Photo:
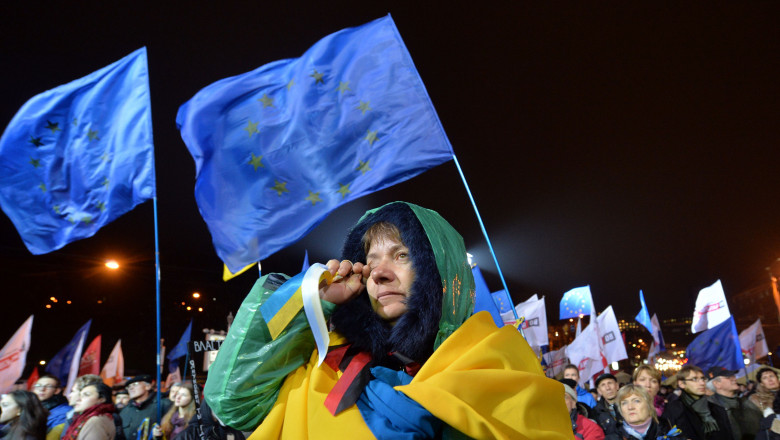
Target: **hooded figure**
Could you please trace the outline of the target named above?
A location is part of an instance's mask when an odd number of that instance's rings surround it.
[[[305,314],[299,309],[275,338],[261,312],[262,304],[300,284],[301,274],[291,279],[275,273],[259,279],[241,307],[209,373],[204,396],[218,418],[231,428],[254,432],[250,438],[332,438],[337,433],[346,438],[466,438],[561,439],[572,437],[560,383],[545,377],[532,350],[514,327],[496,328],[489,314],[481,313],[471,317],[474,299],[474,283],[461,236],[436,212],[398,201],[366,213],[350,231],[344,243],[341,263],[332,259],[328,264],[331,273],[341,275],[344,289],[355,294],[345,300],[321,301],[324,314],[331,324],[330,343],[325,361],[317,367],[318,353]],[[321,298],[335,299],[329,291],[320,291]]]

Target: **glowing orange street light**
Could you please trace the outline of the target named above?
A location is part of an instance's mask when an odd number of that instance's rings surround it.
[[[192,310],[191,306],[187,306],[187,308],[185,308],[189,311]]]
[[[51,307],[51,304],[47,304],[45,307],[48,309],[52,308]]]
[[[110,260],[106,261],[105,265],[108,269],[115,270],[119,268],[119,264],[114,260]]]
[[[200,306],[198,309],[199,312],[202,312],[203,310],[202,306],[201,308]]]
[[[44,360],[42,360],[38,363],[41,365],[45,365],[46,363],[46,361]]]
[[[193,298],[200,298],[200,294],[199,292],[195,292],[192,294]]]

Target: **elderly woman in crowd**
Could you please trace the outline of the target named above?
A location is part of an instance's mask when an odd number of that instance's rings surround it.
[[[3,394],[0,400],[0,425],[4,426],[0,432],[0,438],[6,440],[44,440],[47,432],[47,413],[36,395],[28,391],[18,390],[7,394]]]
[[[162,419],[161,426],[155,426],[153,430],[153,435],[155,439],[162,438],[166,440],[173,439],[186,428],[188,423],[195,413],[195,406],[193,388],[191,383],[184,383],[179,385],[175,394],[171,396],[172,400],[175,403]]]
[[[677,439],[681,440],[686,438],[678,428],[672,427],[666,419],[658,417],[651,400],[650,396],[644,388],[637,385],[629,384],[620,389],[616,397],[617,406],[624,420],[618,424],[605,436],[605,440],[636,440]]]
[[[645,389],[652,400],[657,416],[660,417],[663,413],[665,405],[665,400],[663,396],[659,395],[661,380],[661,373],[655,368],[649,365],[641,365],[634,370],[632,379],[632,383]]]
[[[61,439],[65,440],[114,440],[116,433],[116,429],[113,416],[116,411],[112,401],[112,389],[101,382],[86,385],[80,392],[80,397],[73,410],[77,413]]]

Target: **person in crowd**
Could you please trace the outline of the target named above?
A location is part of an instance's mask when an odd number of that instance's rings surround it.
[[[699,413],[693,408],[693,404],[702,398],[706,393],[706,379],[702,370],[698,367],[686,364],[680,370],[677,374],[677,381],[680,392],[678,399],[670,399],[667,403],[663,415],[670,423],[681,429],[686,438],[693,440],[707,440],[704,429],[705,424],[717,430],[717,424],[710,414],[708,410],[704,410]]]
[[[77,377],[68,395],[68,403],[71,408],[71,410],[67,413],[66,418],[60,437],[61,438],[67,430],[76,415],[78,415],[75,409],[80,399],[80,391],[86,386],[92,384],[102,383],[102,379],[100,376],[92,374],[88,374]]]
[[[622,422],[622,417],[617,407],[616,397],[618,390],[618,383],[614,375],[608,373],[604,373],[597,378],[595,382],[596,388],[599,392],[600,398],[595,407],[593,414],[596,420],[605,432],[609,432],[618,423]]]
[[[762,415],[760,410],[747,399],[739,398],[736,394],[738,389],[735,370],[728,370],[722,367],[715,366],[708,369],[706,376],[708,380],[706,385],[713,393],[693,404],[694,408],[699,414],[708,410],[718,426],[705,425],[704,429],[708,439],[714,440],[718,439],[731,440],[752,440],[758,431]]]
[[[780,381],[774,369],[767,367],[761,367],[756,373],[756,378],[758,382],[754,393],[749,396],[750,403],[752,403],[763,412],[767,409],[771,409],[780,388]]]
[[[243,432],[237,430],[221,424],[213,414],[205,399],[197,410],[195,416],[191,418],[189,423],[185,429],[177,438],[177,440],[201,440],[200,433],[201,426],[207,440],[246,440]]]
[[[47,426],[47,434],[53,439],[59,438],[66,420],[67,414],[71,409],[68,400],[63,395],[60,379],[53,375],[47,374],[43,374],[36,382],[32,388],[38,398],[43,406],[48,411]]]
[[[173,405],[163,418],[161,424],[153,428],[153,436],[156,440],[160,438],[167,440],[176,438],[178,434],[184,430],[195,413],[195,405],[193,388],[191,383],[179,384],[176,392]]]
[[[171,406],[175,406],[175,400],[178,389],[182,386],[182,382],[175,382],[177,383],[173,383],[168,391],[167,398],[169,401]]]
[[[773,402],[771,408],[765,408],[763,414],[764,416],[761,421],[759,426],[759,430],[756,434],[755,440],[780,440],[780,393],[777,393]]]
[[[157,416],[157,398],[152,386],[153,378],[149,375],[137,375],[126,382],[125,387],[129,393],[130,403],[119,413],[122,423],[123,436],[128,440],[136,438],[136,434],[138,429],[147,417],[148,418],[150,427],[155,423],[159,423]],[[161,403],[161,411],[164,415],[170,408],[167,399],[163,399]]]
[[[677,439],[682,440],[686,438],[680,429],[671,425],[669,421],[657,415],[650,396],[644,387],[633,384],[629,384],[622,387],[617,393],[615,400],[623,421],[612,426],[605,436],[605,440],[636,440]]]
[[[68,427],[63,436],[63,440],[115,440],[116,430],[113,415],[116,411],[112,401],[112,389],[101,382],[86,385],[80,392],[80,398],[74,409],[77,414]]]
[[[663,414],[665,403],[664,397],[659,395],[661,378],[661,374],[655,367],[648,365],[639,365],[634,371],[632,378],[633,383],[642,387],[647,391],[653,401],[654,407],[658,417]]]
[[[569,364],[565,366],[563,373],[563,378],[574,380],[577,384],[576,386],[577,400],[587,405],[591,408],[595,408],[597,401],[590,392],[579,385],[580,375],[577,365]]]
[[[564,385],[564,396],[567,408],[569,412],[571,420],[573,432],[576,438],[583,440],[600,440],[604,439],[604,433],[600,426],[594,421],[588,418],[587,405],[578,401],[578,397],[572,386],[577,386],[575,380],[565,378],[560,380]]]
[[[47,412],[35,394],[27,391],[18,390],[7,394],[3,394],[0,398],[0,433],[0,439],[7,440],[45,440],[47,431]]]
[[[328,260],[327,270],[336,280],[321,285],[315,307],[324,310],[313,314],[322,323],[329,317],[333,330],[329,335],[331,347],[320,366],[312,328],[323,328],[316,324],[310,327],[302,307],[292,306],[291,318],[275,340],[261,312],[267,300],[273,302],[296,290],[302,275],[290,281],[280,274],[266,275],[257,282],[239,311],[208,375],[204,397],[220,421],[235,429],[253,430],[256,438],[324,438],[395,438],[401,422],[420,437],[465,436],[476,438],[520,438],[571,439],[571,427],[559,382],[544,376],[536,356],[517,330],[510,327],[497,328],[487,312],[473,315],[474,283],[462,238],[439,214],[412,204],[396,202],[368,212],[348,233],[340,260]]]
[[[130,399],[129,395],[126,389],[121,389],[117,391],[114,397],[114,403],[117,411],[121,411],[129,403]]]

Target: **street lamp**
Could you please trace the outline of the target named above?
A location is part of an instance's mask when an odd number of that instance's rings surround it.
[[[114,260],[107,260],[105,263],[105,265],[108,269],[115,270],[119,268],[119,264]]]

